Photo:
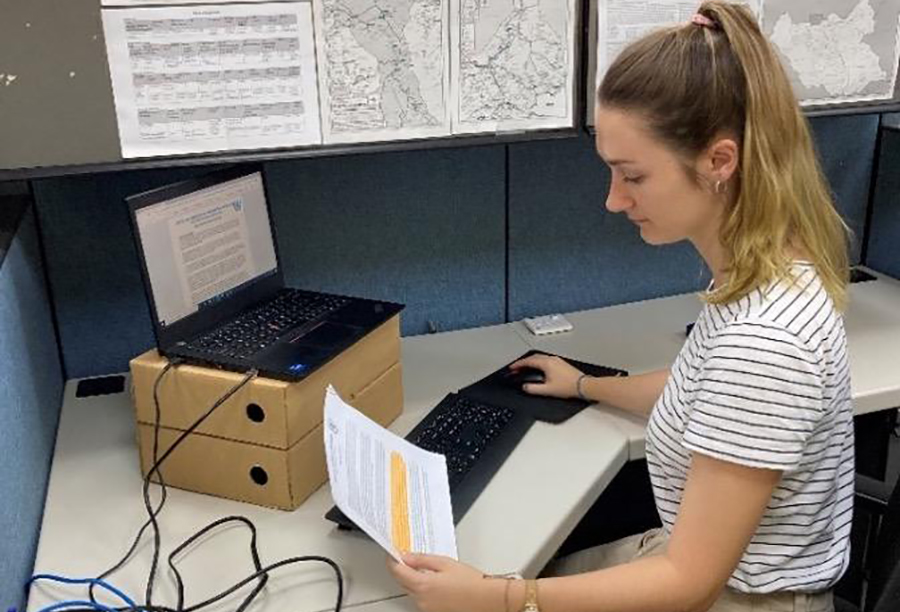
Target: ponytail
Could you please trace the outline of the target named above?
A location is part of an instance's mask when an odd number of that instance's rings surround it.
[[[742,147],[734,187],[736,195],[725,215],[719,238],[727,254],[727,281],[705,298],[712,303],[730,303],[773,280],[789,277],[793,251],[801,251],[815,266],[826,290],[838,308],[845,308],[849,269],[847,251],[849,231],[836,210],[814,150],[810,132],[776,52],[762,34],[751,12],[745,6],[719,1],[704,2],[697,12],[701,17],[687,24],[655,32],[627,47],[609,68],[598,91],[598,101],[603,105],[641,114],[649,120],[652,132],[683,158],[686,169],[722,132],[733,136]]]

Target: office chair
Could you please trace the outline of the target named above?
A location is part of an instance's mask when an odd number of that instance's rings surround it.
[[[853,538],[853,544],[858,550],[851,552],[853,560],[845,578],[850,578],[850,582],[861,578],[861,584],[849,586],[839,584],[836,590],[835,604],[836,612],[897,612],[900,608],[900,484],[894,485],[892,493],[888,484],[857,473],[855,504],[854,531],[863,537]]]

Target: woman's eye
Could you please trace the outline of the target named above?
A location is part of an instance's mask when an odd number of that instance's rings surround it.
[[[639,184],[644,180],[643,176],[630,177],[627,176],[623,178],[626,183]]]

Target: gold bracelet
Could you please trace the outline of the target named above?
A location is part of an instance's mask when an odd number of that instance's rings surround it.
[[[505,583],[506,581],[504,592],[504,612],[511,612],[509,602],[510,591],[510,587],[512,582],[512,578],[505,578]]]
[[[483,574],[483,579],[500,579],[505,581],[504,594],[504,612],[511,612],[510,607],[510,589],[511,583],[516,576],[515,574]]]
[[[526,580],[525,589],[525,599],[522,612],[540,612],[538,597],[538,581],[535,579]]]

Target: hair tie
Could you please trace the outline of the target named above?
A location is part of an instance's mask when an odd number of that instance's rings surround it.
[[[716,24],[713,20],[706,16],[699,13],[695,13],[691,19],[691,23],[702,27],[706,27],[710,29],[716,29]]]

